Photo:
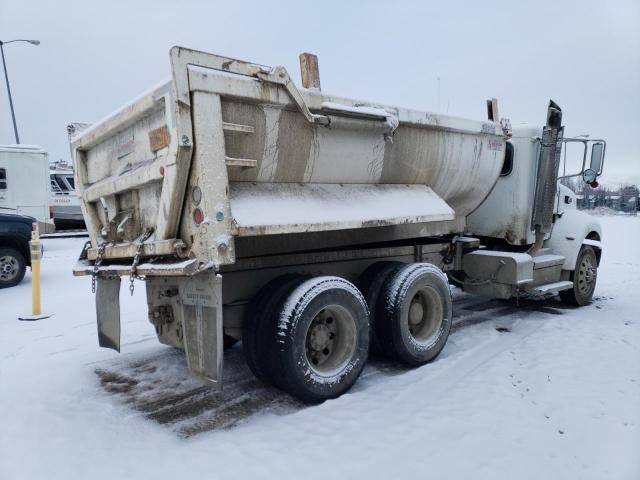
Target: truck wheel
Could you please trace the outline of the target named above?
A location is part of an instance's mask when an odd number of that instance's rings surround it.
[[[357,380],[367,360],[369,347],[369,314],[365,300],[353,284],[339,277],[323,276],[307,280],[292,290],[286,299],[282,302],[270,360],[271,372],[275,385],[306,403],[318,403],[328,399],[337,397],[347,391]]]
[[[370,265],[360,276],[356,282],[356,285],[365,299],[369,308],[370,316],[370,351],[379,355],[382,351],[376,330],[376,315],[378,298],[381,289],[388,277],[400,268],[403,264],[402,262],[386,261],[381,261]]]
[[[574,284],[571,289],[560,291],[559,294],[562,301],[567,304],[574,306],[581,306],[591,303],[596,284],[597,278],[597,269],[598,267],[596,254],[591,246],[583,246],[580,251],[577,258],[575,269],[570,275],[570,279]]]
[[[270,348],[270,342],[274,335],[275,325],[278,308],[290,291],[307,278],[301,275],[283,275],[272,280],[263,287],[250,303],[244,316],[242,328],[242,346],[245,358],[250,369],[258,379],[270,385],[272,381],[267,364],[267,355]]]
[[[18,251],[12,248],[0,248],[0,288],[5,288],[14,286],[20,283],[24,277],[26,270],[26,263],[23,255]]]
[[[443,272],[433,265],[424,263],[414,263],[400,268],[396,273],[389,277],[382,289],[377,311],[378,331],[382,348],[386,355],[410,366],[418,366],[433,360],[442,350],[450,332],[452,321],[452,301],[447,278]]]

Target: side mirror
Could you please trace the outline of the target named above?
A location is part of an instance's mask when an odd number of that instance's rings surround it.
[[[583,173],[583,179],[585,183],[592,184],[597,178],[597,171],[594,170],[590,168],[586,169]]]
[[[602,174],[602,169],[604,157],[604,143],[600,142],[597,142],[592,145],[590,165],[589,169],[596,173],[596,176]]]

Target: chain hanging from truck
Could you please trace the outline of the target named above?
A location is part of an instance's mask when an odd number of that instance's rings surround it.
[[[92,274],[92,278],[91,291],[94,295],[96,291],[96,280],[99,273],[99,268],[102,262],[105,250],[108,242],[105,242],[99,245],[94,265],[94,268]],[[87,246],[85,246],[85,251],[87,250]],[[91,242],[88,242],[89,247]]]
[[[140,261],[142,254],[143,245],[146,240],[152,235],[154,229],[147,229],[138,239],[135,243],[136,247],[135,254],[132,265],[131,266],[129,279],[130,281],[129,289],[132,297],[135,289],[134,282],[137,276],[137,267]]]

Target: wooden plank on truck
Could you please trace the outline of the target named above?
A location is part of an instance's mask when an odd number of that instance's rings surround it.
[[[311,88],[321,90],[318,58],[316,55],[309,53],[303,53],[299,55],[300,62],[301,76],[303,88]]]

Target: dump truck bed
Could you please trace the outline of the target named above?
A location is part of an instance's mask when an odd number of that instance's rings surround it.
[[[174,257],[181,261],[195,258],[198,270],[235,263],[237,238],[370,229],[398,233],[405,226],[438,225],[426,233],[446,234],[464,231],[464,218],[478,206],[493,188],[503,162],[506,137],[499,123],[458,118],[326,95],[315,89],[297,89],[284,67],[274,68],[176,47],[171,50],[172,78],[73,138],[77,189],[92,244],[86,253],[89,260]]]

